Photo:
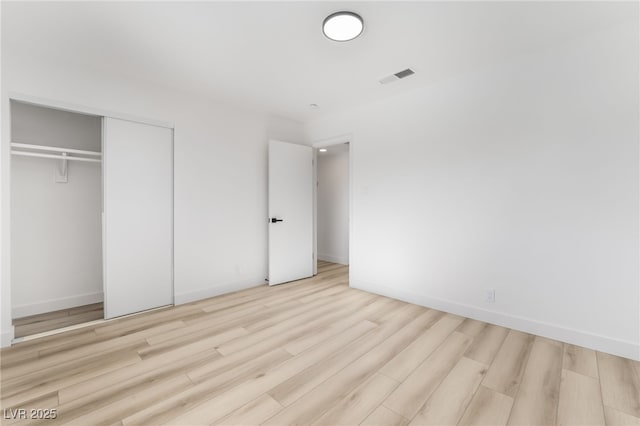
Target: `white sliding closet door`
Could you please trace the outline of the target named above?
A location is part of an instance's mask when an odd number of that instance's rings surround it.
[[[129,121],[105,117],[103,125],[104,217],[104,282],[105,318],[111,318],[162,306],[173,304],[173,137],[171,129]]]

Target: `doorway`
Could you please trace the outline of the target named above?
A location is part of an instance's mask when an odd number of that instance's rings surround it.
[[[316,197],[316,236],[317,270],[321,272],[342,265],[349,265],[350,239],[350,141],[340,142],[316,148],[316,174],[317,178]]]
[[[102,221],[102,122],[99,116],[71,112],[11,100],[11,256],[12,316],[16,339],[103,318]]]
[[[10,99],[11,188],[10,193],[10,284],[13,343],[173,304],[173,126],[121,116],[105,115],[93,109],[79,109],[55,102],[18,96]]]

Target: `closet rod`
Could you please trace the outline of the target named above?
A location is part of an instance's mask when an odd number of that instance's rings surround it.
[[[49,158],[67,160],[77,161],[96,162],[101,162],[101,159],[93,158],[88,158],[67,156],[54,154],[48,154],[28,152],[20,151],[16,151],[12,150],[11,153],[13,155],[34,157],[45,158]]]
[[[63,152],[94,156],[102,156],[101,152],[90,151],[84,150],[64,148],[55,147],[29,144],[13,142],[11,144],[12,147],[19,148],[48,151],[55,152]]]

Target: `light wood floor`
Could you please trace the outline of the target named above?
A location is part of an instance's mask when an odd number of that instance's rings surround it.
[[[87,305],[40,314],[14,319],[13,322],[16,338],[27,336],[92,321],[104,318],[103,309],[103,302]]]
[[[430,425],[588,425],[593,424],[640,425],[640,366],[637,362],[389,299],[348,288],[346,267],[322,262],[318,277],[271,288],[265,286],[149,313],[19,344],[1,352],[2,408],[57,408],[57,419],[45,421],[49,425],[64,423],[83,425],[104,424],[223,424]]]

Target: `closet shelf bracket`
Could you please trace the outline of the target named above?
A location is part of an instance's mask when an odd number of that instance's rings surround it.
[[[61,160],[61,166],[59,170],[57,171],[56,176],[56,182],[61,183],[67,183],[68,181],[68,160],[65,158]],[[60,156],[67,157],[68,153],[64,152]]]

